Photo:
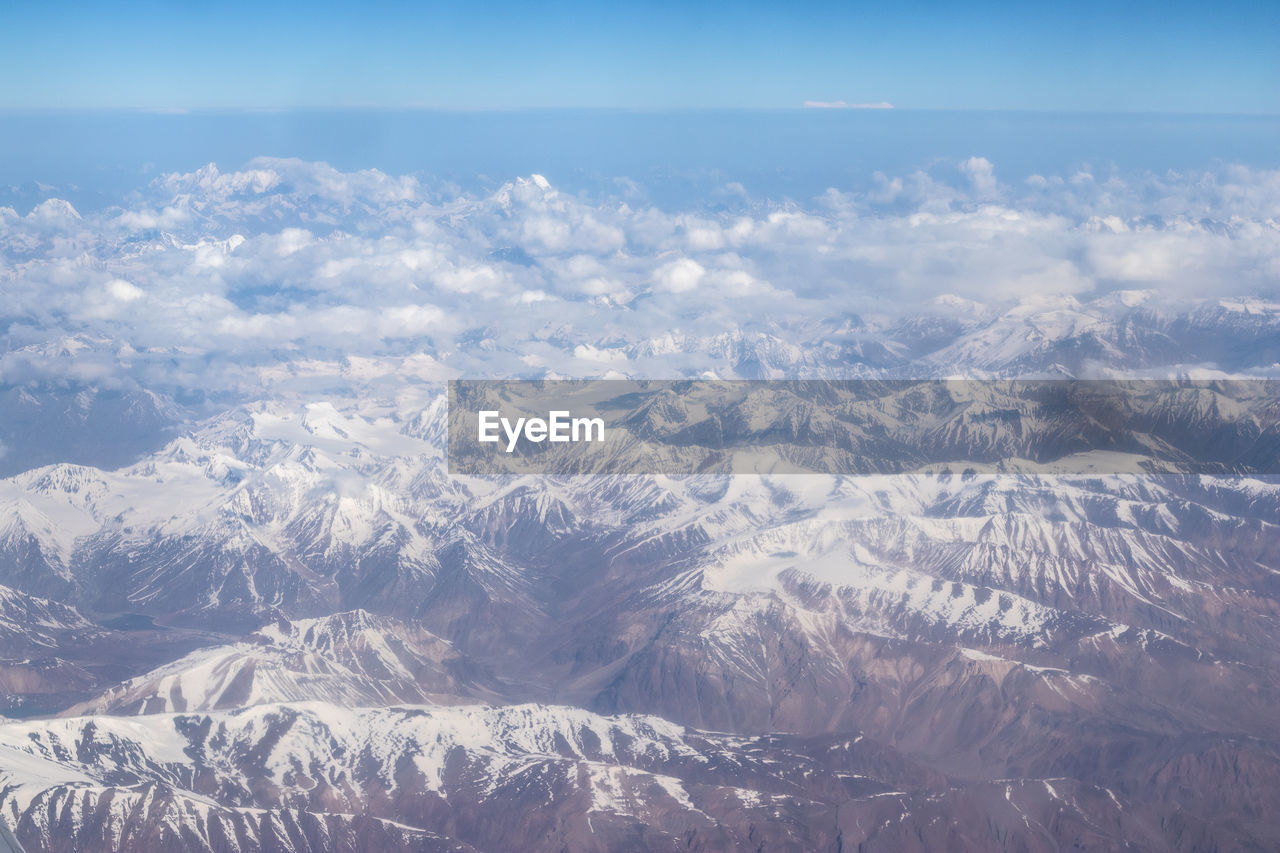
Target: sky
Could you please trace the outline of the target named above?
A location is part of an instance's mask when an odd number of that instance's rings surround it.
[[[1094,2],[1054,3],[669,2],[428,3],[421,2],[303,3],[88,2],[8,0],[0,5],[0,110],[81,109],[206,110],[372,107],[461,109],[606,108],[638,109],[799,108],[806,102],[889,103],[904,109],[1039,110],[1280,114],[1280,3]]]
[[[1028,322],[1055,336],[1137,307],[1179,312],[1205,298],[1272,312],[1280,302],[1280,105],[1280,3],[1218,4],[1209,12],[1187,4],[713,4],[374,4],[36,3],[0,1],[0,384],[63,381],[249,393],[280,376],[349,358],[423,358],[469,375],[688,375],[724,368],[719,335],[766,332],[804,348],[847,321],[882,330],[921,312],[993,328],[982,347],[1025,340]],[[895,109],[803,109],[804,103],[893,104]]]

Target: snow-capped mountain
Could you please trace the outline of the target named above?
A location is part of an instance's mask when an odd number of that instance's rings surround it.
[[[290,621],[282,618],[238,642],[224,646],[206,647],[126,682],[68,713],[152,714],[173,711],[206,711],[237,708],[272,702],[327,700],[349,707],[452,700],[469,693],[484,694],[484,689],[467,683],[460,656],[446,642],[410,624],[358,610],[321,618]]]
[[[1265,452],[1275,413],[1266,400],[1179,391],[1141,412],[1151,439],[1093,473],[923,473],[884,475],[779,475],[462,477],[445,474],[443,387],[428,382],[381,394],[388,371],[368,368],[336,380],[327,393],[293,390],[188,418],[176,434],[126,466],[40,465],[0,482],[3,673],[10,706],[47,717],[0,726],[3,813],[23,841],[37,848],[474,850],[649,849],[680,843],[699,849],[994,849],[1030,832],[1058,844],[1192,850],[1280,841],[1260,809],[1280,792],[1280,686],[1272,675],[1280,655],[1280,485],[1272,476],[1144,474],[1142,461]],[[887,399],[859,429],[964,459],[1033,455],[1038,442],[1061,441],[1062,422],[1004,400],[904,393]],[[726,413],[720,424],[797,445],[851,421],[800,420],[792,404]],[[999,372],[1064,364],[1029,331],[1019,347],[998,331]],[[812,354],[741,338],[715,357],[741,358],[743,346],[790,369]],[[692,421],[678,400],[642,407],[637,431]],[[1039,316],[1047,340],[1101,334],[1105,324]],[[1243,313],[1217,309],[1185,315],[1213,325]],[[955,329],[910,326],[934,345]]]
[[[560,706],[340,708],[330,703],[268,705],[217,714],[155,714],[142,717],[80,717],[39,724],[13,723],[0,727],[0,808],[20,835],[48,849],[61,849],[65,838],[80,839],[80,849],[150,848],[265,850],[283,843],[305,850],[657,849],[677,845],[711,848],[820,849],[852,843],[876,850],[943,843],[952,838],[993,841],[1021,826],[1070,836],[1088,844],[1117,845],[1129,833],[1151,834],[1114,791],[1063,779],[957,788],[949,779],[903,760],[859,735],[750,737],[705,733],[644,716],[603,716]],[[936,816],[980,804],[982,817],[941,825]],[[923,816],[926,830],[910,829]]]

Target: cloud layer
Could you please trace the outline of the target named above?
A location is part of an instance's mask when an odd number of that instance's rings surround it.
[[[1036,176],[1015,186],[1001,182],[997,166],[977,156],[900,176],[876,175],[870,192],[829,191],[804,205],[749,198],[729,186],[716,209],[666,210],[634,201],[635,193],[592,199],[564,194],[537,175],[515,179],[487,197],[441,194],[413,179],[369,171],[342,173],[324,164],[264,158],[235,173],[208,167],[160,178],[116,207],[86,216],[56,198],[23,212],[0,207],[0,267],[6,346],[0,357],[0,383],[58,379],[242,388],[267,368],[310,361],[428,354],[438,365],[471,375],[594,374],[617,368],[622,344],[658,352],[670,337],[768,331],[803,347],[818,325],[853,316],[865,328],[885,328],[915,315],[989,317],[1056,300],[1089,301],[1141,290],[1148,309],[1170,309],[1203,299],[1275,295],[1280,277],[1280,172],[1230,166],[1197,174]]]

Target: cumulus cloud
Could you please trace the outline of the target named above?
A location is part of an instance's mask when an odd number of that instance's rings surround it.
[[[163,176],[113,209],[83,213],[56,199],[26,211],[0,209],[0,284],[4,291],[8,349],[0,354],[0,376],[11,382],[26,376],[101,377],[130,372],[212,387],[242,384],[261,365],[308,359],[407,356],[422,352],[471,374],[527,373],[530,367],[568,373],[616,366],[622,346],[660,356],[673,338],[801,328],[852,315],[882,326],[921,313],[967,318],[1051,299],[1086,300],[1142,291],[1142,306],[1154,310],[1194,299],[1275,294],[1280,276],[1280,172],[1226,166],[1199,174],[1078,173],[1003,184],[997,165],[978,155],[900,175],[876,175],[865,193],[830,190],[806,204],[749,198],[737,187],[734,207],[669,211],[644,203],[625,181],[619,195],[592,199],[561,192],[540,175],[514,179],[487,196],[429,192],[417,179],[292,160],[262,159],[235,173],[212,166]],[[683,354],[688,369],[713,370]],[[67,339],[93,343],[69,350]]]
[[[707,272],[700,263],[688,258],[682,258],[665,264],[656,270],[653,277],[655,288],[660,292],[681,293],[695,289]]]
[[[136,301],[144,296],[144,292],[139,288],[122,279],[113,279],[107,283],[107,291],[110,296],[119,302],[128,303]]]
[[[998,195],[999,187],[994,175],[994,166],[987,159],[980,157],[970,157],[961,164],[961,170],[968,176],[976,197],[984,199],[993,198]]]

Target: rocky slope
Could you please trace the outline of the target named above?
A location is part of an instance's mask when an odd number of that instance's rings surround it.
[[[448,477],[440,385],[388,381],[395,363],[197,414],[126,466],[61,463],[31,467],[0,482],[0,678],[10,711],[40,717],[0,724],[0,808],[30,849],[387,850],[831,850],[1270,849],[1280,841],[1268,804],[1280,798],[1280,482],[1263,474],[1154,475],[1116,466],[1074,476],[964,471],[881,475]],[[750,334],[712,340],[678,337],[617,346],[631,360],[706,358],[734,376],[912,370],[936,375],[958,358],[996,374],[1069,374],[1088,362],[1130,372],[1169,366],[1177,354],[1243,367],[1247,352],[1264,359],[1276,337],[1275,311],[1219,305],[1169,317],[1139,308],[1076,306],[1027,315],[873,328],[849,322],[809,348]],[[1215,404],[1162,409],[1160,452],[1199,452],[1231,412]],[[937,432],[954,449],[1030,446],[995,419],[972,418]],[[1233,432],[1264,451],[1271,409],[1247,411],[1251,431]],[[797,440],[796,420],[766,426]]]

